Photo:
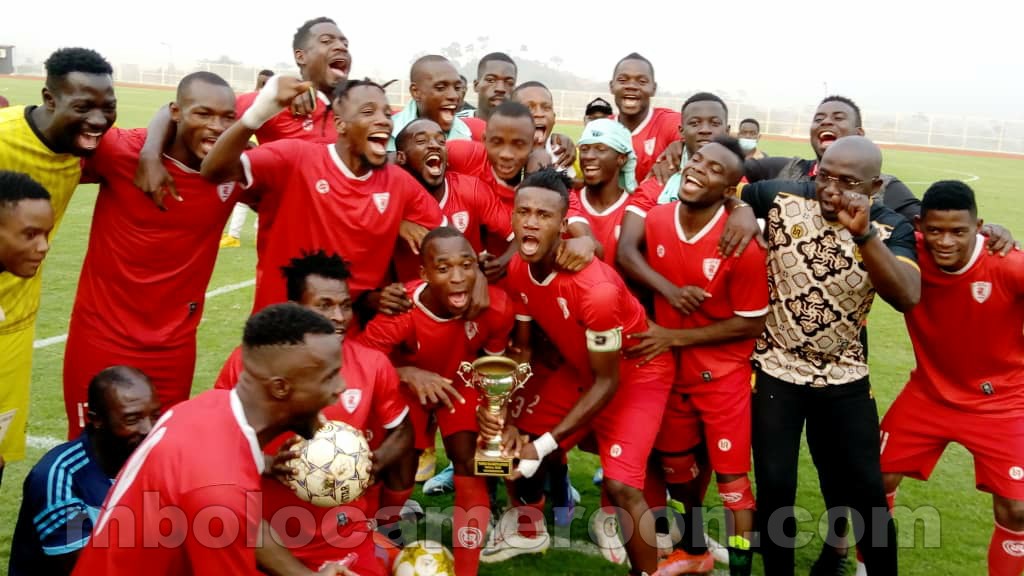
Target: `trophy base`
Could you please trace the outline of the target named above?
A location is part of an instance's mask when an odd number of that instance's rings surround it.
[[[507,477],[512,475],[513,471],[513,461],[511,458],[491,457],[480,455],[478,454],[474,460],[474,467],[475,475],[479,476],[502,477]]]

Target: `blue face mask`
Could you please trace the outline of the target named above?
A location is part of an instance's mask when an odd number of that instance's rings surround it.
[[[748,153],[748,154],[757,148],[758,140],[753,138],[739,138],[738,140],[740,148],[742,149],[744,153]]]

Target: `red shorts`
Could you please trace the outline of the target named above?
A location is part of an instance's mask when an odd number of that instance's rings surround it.
[[[751,445],[751,369],[747,365],[723,377],[707,382],[677,384],[672,391],[655,447],[661,453],[680,453],[690,451],[706,440],[711,466],[716,473],[727,474],[744,474],[750,471]]]
[[[409,417],[414,429],[415,436],[414,445],[415,449],[422,451],[435,446],[434,426],[431,421],[431,413],[435,417],[442,436],[446,437],[459,432],[469,431],[478,432],[479,428],[477,424],[476,411],[479,395],[475,389],[467,386],[458,386],[457,390],[465,400],[465,404],[454,403],[455,409],[454,413],[442,404],[424,406],[409,386],[402,385],[401,389],[406,398],[409,409]]]
[[[881,468],[883,473],[898,473],[922,480],[927,480],[948,443],[956,442],[964,446],[974,457],[976,486],[979,490],[1014,500],[1024,500],[1024,416],[1018,412],[994,415],[970,413],[931,400],[911,382],[897,398],[886,413],[881,424]]]
[[[656,439],[670,391],[673,366],[672,356],[665,354],[642,367],[636,367],[635,361],[623,360],[620,364],[620,385],[614,397],[589,426],[559,443],[561,448],[567,451],[590,433],[594,433],[605,477],[639,489],[644,486],[648,461]],[[590,382],[584,382],[569,369],[563,369],[537,382],[545,384],[537,390],[531,390],[529,382],[521,392],[525,392],[522,410],[515,423],[524,431],[537,436],[549,431],[563,420]],[[515,399],[510,410],[514,413],[519,401]]]
[[[189,398],[193,382],[196,360],[196,344],[194,336],[181,345],[174,348],[156,349],[130,349],[123,346],[99,342],[95,331],[85,327],[77,328],[73,320],[65,349],[63,370],[64,400],[68,424],[68,439],[76,439],[85,427],[89,384],[93,377],[106,368],[118,365],[133,367],[143,372],[150,380],[161,403],[161,408],[164,412],[172,406]]]

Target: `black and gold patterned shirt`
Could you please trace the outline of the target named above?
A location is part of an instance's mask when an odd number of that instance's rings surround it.
[[[875,290],[850,232],[837,222],[829,222],[821,214],[814,183],[772,180],[746,185],[741,197],[752,206],[757,217],[766,219],[765,232],[769,247],[770,310],[764,332],[757,342],[753,358],[756,366],[770,376],[798,385],[823,386],[854,382],[868,376],[866,357],[860,337],[863,321],[871,308]],[[896,257],[917,266],[914,229],[905,218],[878,203],[872,203],[870,217],[879,230],[879,237]]]

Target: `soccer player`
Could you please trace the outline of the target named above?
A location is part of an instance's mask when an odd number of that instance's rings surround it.
[[[949,442],[957,442],[973,453],[977,488],[992,494],[995,525],[988,553],[988,575],[1015,576],[1024,572],[1024,557],[1020,546],[1024,529],[1024,448],[1021,439],[1024,434],[1024,335],[1024,253],[1017,249],[1000,259],[984,250],[985,239],[980,234],[974,192],[961,181],[940,181],[932,185],[922,198],[916,247],[922,275],[920,303],[904,315],[917,362],[905,387],[889,409],[881,425],[881,468],[890,504],[904,475],[926,481]]]
[[[257,514],[256,498],[261,489],[261,476],[266,464],[261,448],[287,431],[310,439],[320,424],[320,410],[338,402],[345,385],[339,375],[341,361],[340,340],[331,321],[296,304],[283,303],[259,311],[246,322],[243,339],[243,370],[235,390],[211,390],[166,411],[125,465],[94,524],[92,536],[80,555],[73,574],[84,575],[136,574],[142,565],[149,575],[176,575],[253,574],[257,569],[257,555],[273,549],[275,542]],[[279,565],[263,560],[262,568],[273,573]],[[273,560],[296,565],[296,559],[287,555]],[[160,494],[158,505],[153,505],[151,494]],[[260,548],[255,538],[267,533]]]
[[[350,506],[354,509],[346,511],[351,517],[356,508],[364,516],[404,505],[413,489],[412,470],[402,466],[413,446],[413,427],[407,415],[410,409],[399,392],[399,377],[388,358],[382,353],[345,336],[353,320],[352,300],[346,283],[351,274],[348,266],[338,255],[317,251],[294,259],[281,270],[287,282],[289,300],[324,316],[331,321],[342,340],[342,360],[341,375],[346,385],[340,401],[325,408],[323,414],[325,418],[344,422],[364,432],[374,454],[374,476],[379,482]],[[378,569],[365,526],[354,517],[342,530],[322,530],[325,515],[332,511],[303,502],[276,479],[264,478],[264,517],[279,534],[289,533],[288,547],[308,568],[315,569],[325,563],[338,560],[353,550],[360,558],[350,567],[359,574],[377,574]],[[243,370],[242,349],[238,347],[228,359],[217,378],[214,388],[230,390],[238,383]],[[274,523],[275,516],[291,507],[304,509],[316,523],[302,523],[303,529],[295,534]],[[264,448],[272,455],[282,438]]]
[[[22,501],[11,547],[9,574],[15,576],[38,574],[69,575],[92,530],[93,523],[116,477],[129,457],[157,421],[160,405],[150,381],[141,371],[125,366],[113,366],[94,375],[89,384],[88,395],[90,400],[87,429],[76,439],[53,448],[30,470],[24,484]]]
[[[596,238],[602,244],[605,263],[614,267],[621,224],[630,196],[637,188],[635,177],[636,156],[632,148],[631,135],[625,127],[612,119],[598,119],[587,124],[578,142],[581,172],[585,186],[574,193],[578,195],[583,214],[587,219]]]
[[[755,118],[746,118],[740,122],[738,134],[739,143],[745,154],[747,159],[761,160],[768,156],[757,147],[760,139],[760,124]]]
[[[0,171],[0,274],[6,273],[19,278],[30,278],[37,273],[49,249],[48,235],[53,226],[54,217],[49,194],[40,184],[27,175],[20,172]],[[4,299],[0,296],[0,327],[5,320]]]
[[[492,192],[490,188],[476,177],[448,170],[448,156],[445,133],[436,122],[426,119],[419,119],[407,125],[396,137],[397,150],[397,164],[409,172],[437,202],[448,224],[464,235],[476,253],[484,251],[483,235],[511,240],[511,215]],[[419,278],[422,259],[401,243],[396,247],[395,264],[398,280],[405,282]]]
[[[93,153],[104,134],[116,120],[116,102],[109,63],[94,51],[82,48],[64,48],[53,53],[45,63],[47,73],[42,106],[16,106],[0,110],[0,170],[23,172],[43,186],[49,194],[52,207],[52,225],[46,233],[47,241],[52,240],[81,176],[81,158]],[[8,432],[0,444],[0,457],[9,462],[24,458],[35,323],[40,300],[41,273],[26,277],[0,273],[0,307],[4,310],[0,323],[0,358],[13,360],[0,363],[0,379],[4,384],[0,393],[0,412],[16,411]]]
[[[472,114],[463,118],[473,135],[473,140],[482,142],[487,123],[496,108],[508,99],[516,85],[518,72],[516,62],[506,54],[501,52],[494,52],[481,57],[477,67],[477,74],[472,86],[477,94],[477,108]]]
[[[862,136],[847,136],[828,146],[813,182],[767,181],[746,185],[741,192],[756,217],[765,218],[769,268],[771,276],[770,311],[765,332],[755,346],[756,387],[752,402],[753,457],[755,466],[760,546],[767,574],[793,574],[793,549],[782,540],[795,534],[795,519],[787,511],[794,505],[800,438],[806,421],[807,441],[820,477],[823,496],[830,506],[845,506],[857,512],[853,522],[869,574],[896,574],[895,528],[887,512],[879,464],[877,409],[872,397],[867,364],[859,333],[876,292],[898,311],[910,310],[919,300],[920,284],[912,226],[903,218],[870,198],[881,188],[881,150]]]
[[[584,120],[584,125],[598,119],[607,118],[612,118],[614,114],[611,104],[602,98],[598,97],[588,103],[585,109]]]
[[[268,79],[274,75],[273,71],[268,69],[264,69],[258,72],[257,77],[255,88],[257,92],[263,88],[266,83]]]
[[[618,121],[631,131],[633,138],[633,148],[637,156],[637,165],[636,176],[638,182],[642,182],[647,176],[655,162],[670,143],[679,139],[681,129],[681,117],[679,113],[665,108],[652,108],[650,100],[655,96],[657,88],[653,64],[640,54],[631,53],[619,61],[615,66],[609,88],[618,109]]]
[[[553,142],[556,137],[553,133],[556,121],[553,98],[549,89],[542,82],[530,81],[522,84],[515,89],[512,95],[513,100],[521,103],[529,109],[533,118],[535,130],[533,144],[535,149],[544,150],[550,157],[553,164],[558,162],[560,154],[559,144]],[[559,168],[568,176],[573,179],[577,176],[571,164]]]
[[[388,144],[388,152],[395,152],[395,138],[406,125],[419,118],[430,119],[440,125],[448,140],[472,140],[472,134],[461,118],[456,116],[462,85],[458,71],[447,58],[437,55],[427,55],[417,59],[411,67],[409,91],[412,98],[402,111],[393,116],[393,125],[392,136]]]
[[[421,280],[407,285],[408,295],[415,305],[410,313],[396,316],[380,315],[370,322],[360,339],[369,346],[391,355],[407,387],[401,388],[410,406],[416,437],[416,451],[434,446],[434,435],[427,434],[431,413],[437,419],[446,451],[454,466],[455,508],[452,525],[456,574],[476,574],[490,514],[486,478],[474,475],[473,462],[478,436],[476,409],[479,402],[476,389],[460,386],[456,391],[453,386],[461,362],[476,360],[480,350],[489,355],[503,355],[514,321],[513,308],[505,292],[489,286],[490,305],[481,315],[471,320],[466,317],[474,284],[478,281],[477,253],[458,229],[442,227],[432,231],[423,239]]]
[[[527,177],[517,190],[512,223],[520,249],[509,265],[508,289],[514,299],[518,296],[515,346],[529,358],[529,333],[531,321],[541,328],[578,377],[569,387],[554,387],[549,380],[540,391],[538,406],[552,401],[568,409],[560,414],[553,413],[546,429],[530,430],[532,441],[519,451],[519,472],[528,479],[534,476],[542,461],[559,462],[560,452],[570,450],[585,434],[594,433],[604,473],[603,485],[610,498],[635,529],[634,537],[625,542],[631,564],[631,574],[655,573],[658,559],[654,547],[654,522],[643,495],[646,468],[668,398],[672,360],[669,354],[658,354],[642,366],[620,355],[625,340],[648,329],[647,315],[613,269],[602,261],[593,261],[579,272],[569,273],[556,269],[555,260],[565,228],[570,193],[564,176],[548,168]],[[540,486],[518,481],[515,490],[518,499],[529,506],[543,505]],[[505,538],[508,547],[521,546],[521,539]]]
[[[714,563],[707,550],[694,545],[694,536],[704,530],[696,510],[702,506],[703,486],[690,487],[696,462],[693,451],[706,441],[711,466],[718,479],[718,492],[729,514],[729,560],[731,576],[749,576],[751,569],[751,534],[754,528],[754,499],[747,474],[750,466],[750,358],[756,338],[762,333],[768,308],[768,287],[765,253],[757,244],[749,244],[739,257],[722,259],[717,249],[726,221],[725,198],[732,195],[743,174],[744,155],[736,139],[721,135],[692,155],[683,171],[684,183],[676,203],[657,205],[644,216],[647,274],[659,276],[661,292],[655,299],[655,321],[659,324],[633,337],[638,344],[628,349],[626,355],[643,358],[671,349],[679,354],[673,389],[655,447],[671,495],[686,505],[681,551],[674,551],[663,565],[669,573],[710,571]],[[660,294],[673,294],[673,301]]]
[[[367,298],[370,306],[376,310],[402,220],[408,220],[429,230],[442,224],[442,216],[436,201],[403,169],[387,163],[386,146],[393,126],[383,87],[368,80],[349,80],[339,86],[333,104],[337,119],[335,144],[316,144],[295,139],[281,140],[246,151],[247,141],[260,126],[308,88],[308,83],[279,75],[272,78],[249,110],[221,136],[202,163],[202,176],[214,181],[243,181],[247,189],[242,201],[258,204],[261,216],[255,309],[287,299],[286,286],[276,271],[299,252],[320,249],[345,255],[353,273],[348,285],[354,299]]]
[[[235,182],[212,183],[199,176],[200,164],[224,131],[235,122],[235,97],[231,88],[223,78],[208,72],[195,72],[182,78],[170,109],[176,129],[163,157],[164,168],[173,176],[181,202],[170,203],[162,212],[135,187],[133,179],[147,133],[145,129],[113,129],[107,132],[95,154],[86,162],[86,173],[100,184],[89,239],[70,322],[64,357],[64,399],[70,440],[84,430],[90,376],[108,366],[123,364],[136,367],[148,375],[165,410],[189,398],[196,359],[196,334],[203,310],[205,292],[216,262],[218,238],[243,187]],[[189,250],[167,250],[170,245],[189,245]]]
[[[477,109],[473,105],[466,102],[465,98],[468,88],[468,80],[464,75],[460,74],[459,76],[461,83],[459,87],[459,100],[457,116],[465,118],[467,113],[471,113]]]

